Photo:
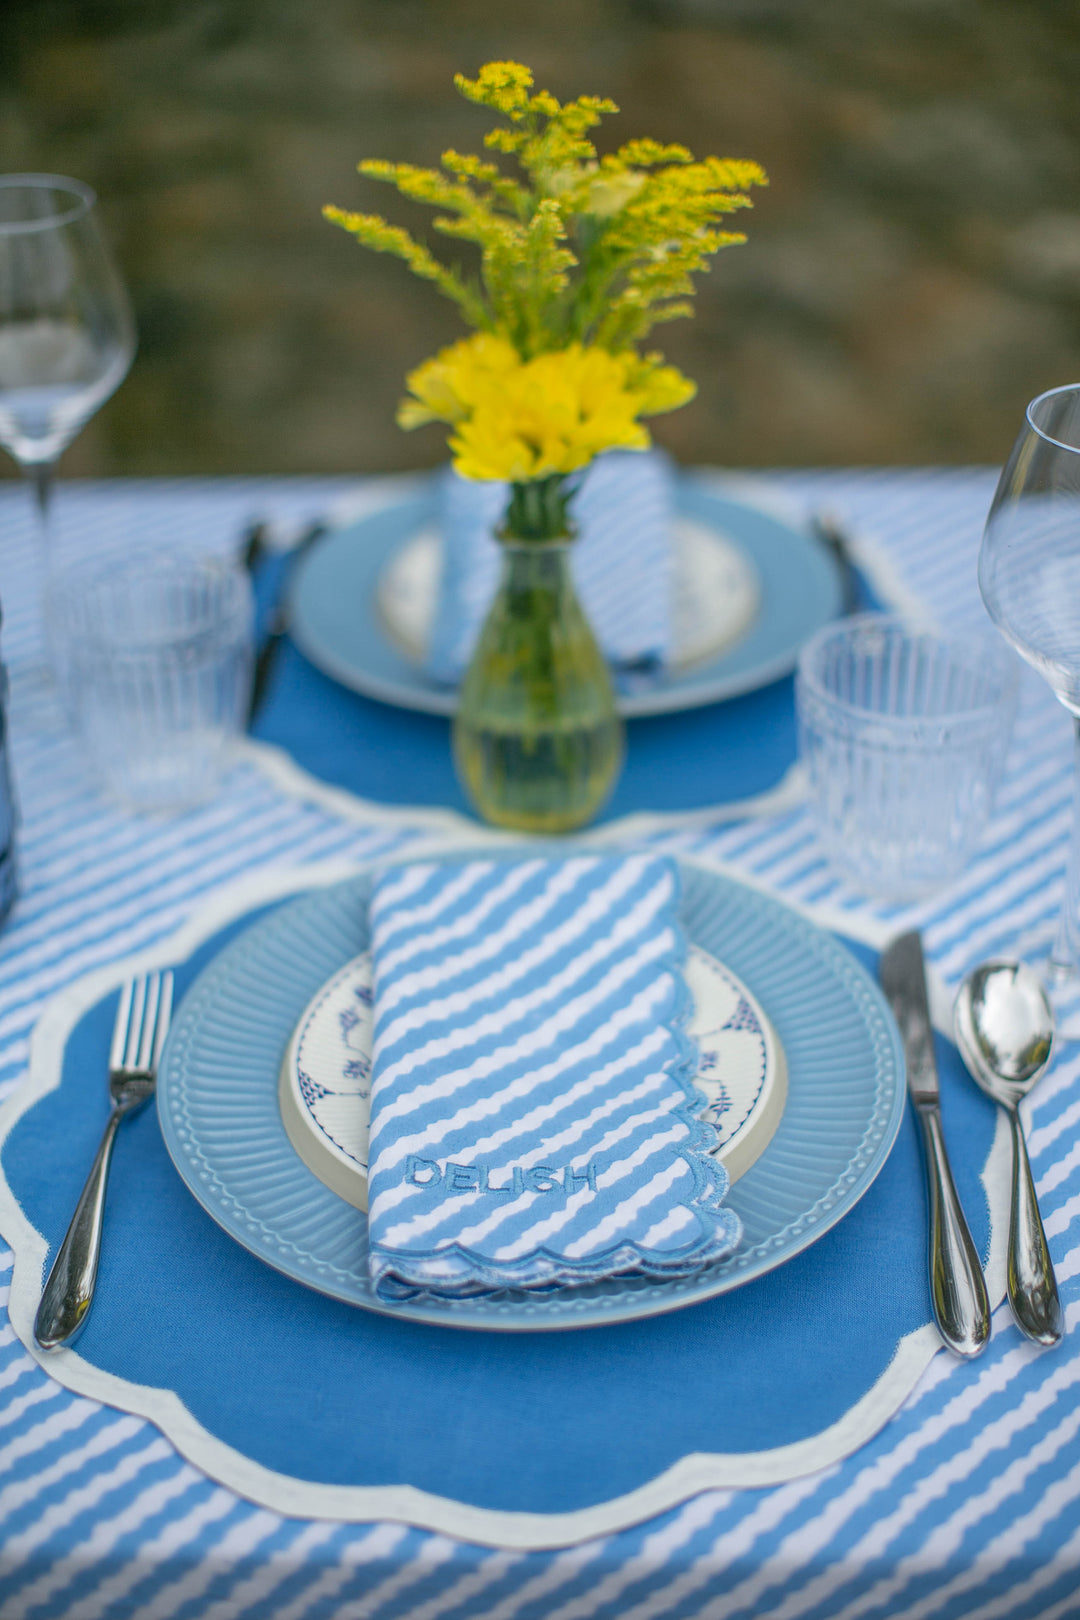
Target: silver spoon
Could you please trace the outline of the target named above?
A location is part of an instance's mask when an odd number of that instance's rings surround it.
[[[957,1043],[968,1070],[982,1089],[1006,1111],[1011,1128],[1013,1155],[1012,1191],[1007,1266],[1008,1297],[1020,1329],[1030,1338],[1043,1345],[1056,1345],[1063,1333],[1063,1318],[1017,1107],[1049,1062],[1054,1033],[1054,1014],[1037,975],[1026,964],[999,960],[988,962],[970,973],[959,989],[954,1016]]]

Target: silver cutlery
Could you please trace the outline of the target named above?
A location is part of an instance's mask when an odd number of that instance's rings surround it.
[[[1024,964],[996,959],[975,969],[961,984],[953,1014],[958,1048],[973,1079],[1007,1114],[1012,1138],[1012,1188],[1007,1260],[1007,1291],[1014,1316],[1024,1335],[1046,1347],[1059,1342],[1064,1328],[1056,1281],[1035,1192],[1018,1106],[1044,1071],[1050,1058],[1054,1034],[1054,1014],[1036,973]]]
[[[812,533],[831,553],[839,570],[841,589],[841,614],[845,616],[858,612],[861,602],[861,590],[859,574],[853,556],[851,540],[847,530],[841,522],[830,510],[819,510],[811,515],[809,525]]]
[[[71,1342],[84,1325],[93,1300],[99,1260],[107,1180],[115,1135],[121,1121],[133,1114],[153,1096],[160,1057],[171,1016],[173,976],[169,970],[127,981],[122,989],[112,1036],[108,1074],[111,1113],[99,1149],[45,1286],[35,1320],[34,1336],[41,1349],[50,1350]]]
[[[269,524],[263,519],[253,519],[241,533],[238,554],[241,565],[249,574],[253,573],[267,548],[267,538],[269,531]]]
[[[898,1023],[904,1045],[909,1093],[921,1128],[926,1168],[930,1223],[929,1248],[929,1278],[933,1314],[946,1344],[959,1355],[972,1358],[983,1350],[990,1335],[990,1308],[983,1272],[959,1200],[947,1158],[940,1113],[940,1091],[927,998],[924,961],[920,934],[911,931],[895,939],[881,956],[879,971],[881,983]]]
[[[265,553],[271,550],[284,550],[288,560],[271,607],[264,639],[256,655],[247,718],[248,728],[253,723],[264,702],[270,679],[283,643],[288,634],[290,621],[290,592],[297,564],[306,553],[326,532],[328,526],[323,521],[314,521],[303,528],[290,545],[284,548],[271,546],[267,543],[268,527],[265,523],[254,523],[247,532],[242,557],[245,568],[253,576]]]

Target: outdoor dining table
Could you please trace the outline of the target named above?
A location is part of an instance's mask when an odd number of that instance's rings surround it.
[[[798,1259],[724,1297],[645,1322],[550,1334],[476,1334],[380,1319],[281,1276],[216,1228],[172,1171],[151,1109],[123,1131],[116,1153],[98,1298],[83,1340],[50,1358],[30,1347],[42,1263],[61,1236],[107,1110],[104,1074],[90,1059],[126,963],[167,954],[193,971],[255,912],[370,863],[442,843],[485,847],[450,774],[447,722],[346,691],[284,643],[255,724],[212,802],[173,818],[125,817],[96,792],[46,696],[21,677],[42,646],[27,583],[32,519],[25,490],[0,488],[4,657],[13,671],[9,746],[20,811],[18,900],[0,935],[0,1273],[11,1320],[0,1330],[0,1613],[4,1620],[331,1620],[660,1620],[768,1616],[773,1620],[1063,1620],[1080,1615],[1080,1146],[1080,1062],[1065,1044],[1027,1107],[1031,1158],[1065,1310],[1064,1342],[1043,1352],[1021,1337],[1004,1302],[1003,1137],[990,1106],[963,1077],[947,1040],[950,998],[967,969],[991,955],[1037,957],[1055,932],[1069,822],[1070,722],[1035,676],[1024,671],[1016,729],[994,815],[977,855],[955,884],[917,904],[884,904],[857,894],[831,873],[815,837],[797,773],[790,676],[761,693],[630,726],[628,774],[609,814],[585,839],[602,848],[647,844],[775,895],[842,939],[870,971],[887,938],[917,926],[935,977],[946,1135],[995,1306],[991,1343],[978,1360],[959,1360],[936,1339],[925,1286],[925,1195],[910,1116],[881,1178],[853,1211]],[[974,567],[994,471],[937,468],[700,475],[705,485],[844,521],[870,597],[954,626],[985,623]],[[353,519],[402,499],[409,480],[255,478],[70,482],[60,493],[62,544],[235,547],[255,519],[300,528],[345,501]],[[537,1426],[558,1386],[564,1468]],[[258,581],[264,624],[284,569],[275,561]],[[164,1310],[163,1254],[179,1306]],[[899,1294],[914,1301],[909,1318],[891,1314]],[[499,1420],[486,1421],[488,1376]]]

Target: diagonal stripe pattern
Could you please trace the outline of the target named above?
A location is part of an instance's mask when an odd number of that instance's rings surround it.
[[[1030,1101],[1031,1155],[1069,1324],[1063,1346],[1044,1354],[1023,1343],[1003,1308],[984,1356],[972,1366],[939,1354],[906,1405],[868,1445],[842,1463],[773,1489],[709,1491],[641,1525],[571,1547],[513,1555],[397,1524],[316,1523],[268,1511],[233,1496],[231,1514],[219,1517],[220,1488],[192,1472],[150,1424],[69,1393],[36,1366],[5,1324],[0,1346],[0,1614],[8,1620],[450,1620],[887,1620],[916,1613],[928,1620],[1076,1620],[1080,1610],[1080,1445],[1074,1432],[1080,1365],[1080,1055],[1066,1047]],[[13,746],[22,811],[22,897],[1,938],[0,1099],[25,1078],[29,1031],[47,998],[84,972],[166,937],[215,886],[265,863],[407,855],[402,831],[287,798],[247,766],[232,775],[219,803],[170,824],[125,823],[90,793],[69,745],[21,726],[15,712]],[[803,811],[728,826],[656,834],[656,847],[704,851],[799,902],[924,931],[928,952],[952,986],[982,956],[1031,953],[1051,941],[1061,897],[1068,824],[1070,733],[1068,718],[1033,675],[1028,681],[998,810],[975,861],[951,889],[910,909],[878,908],[845,888],[827,869]],[[898,574],[944,620],[979,622],[974,555],[997,475],[987,469],[788,473],[769,482],[804,507],[826,506],[881,541]],[[339,492],[330,482],[261,479],[70,484],[60,487],[59,524],[81,546],[122,544],[151,532],[165,544],[183,543],[191,531],[224,541],[260,511],[301,521],[318,514]],[[0,488],[5,549],[3,646],[9,664],[37,652],[37,633],[18,596],[33,517],[24,489]],[[0,1251],[0,1305],[5,1298],[12,1257]]]
[[[684,1030],[690,1004],[682,972],[686,946],[677,920],[678,870],[669,857],[644,855],[422,862],[387,869],[375,881],[371,907],[375,1002],[370,1144],[369,1268],[377,1288],[388,1299],[419,1291],[458,1297],[497,1289],[570,1285],[619,1274],[682,1276],[726,1254],[739,1237],[740,1220],[722,1204],[729,1176],[707,1152],[718,1141],[715,1129],[696,1118],[695,1050]]]

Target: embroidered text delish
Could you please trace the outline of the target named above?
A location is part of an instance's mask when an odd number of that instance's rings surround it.
[[[520,1165],[506,1166],[490,1172],[486,1166],[463,1165],[447,1160],[445,1168],[436,1161],[409,1155],[405,1167],[405,1181],[418,1187],[439,1188],[441,1194],[475,1192],[520,1196],[527,1192],[546,1193],[561,1192],[569,1194],[587,1188],[597,1191],[597,1165],[591,1161],[581,1169],[576,1170],[570,1166],[560,1169],[544,1165],[525,1167]]]

